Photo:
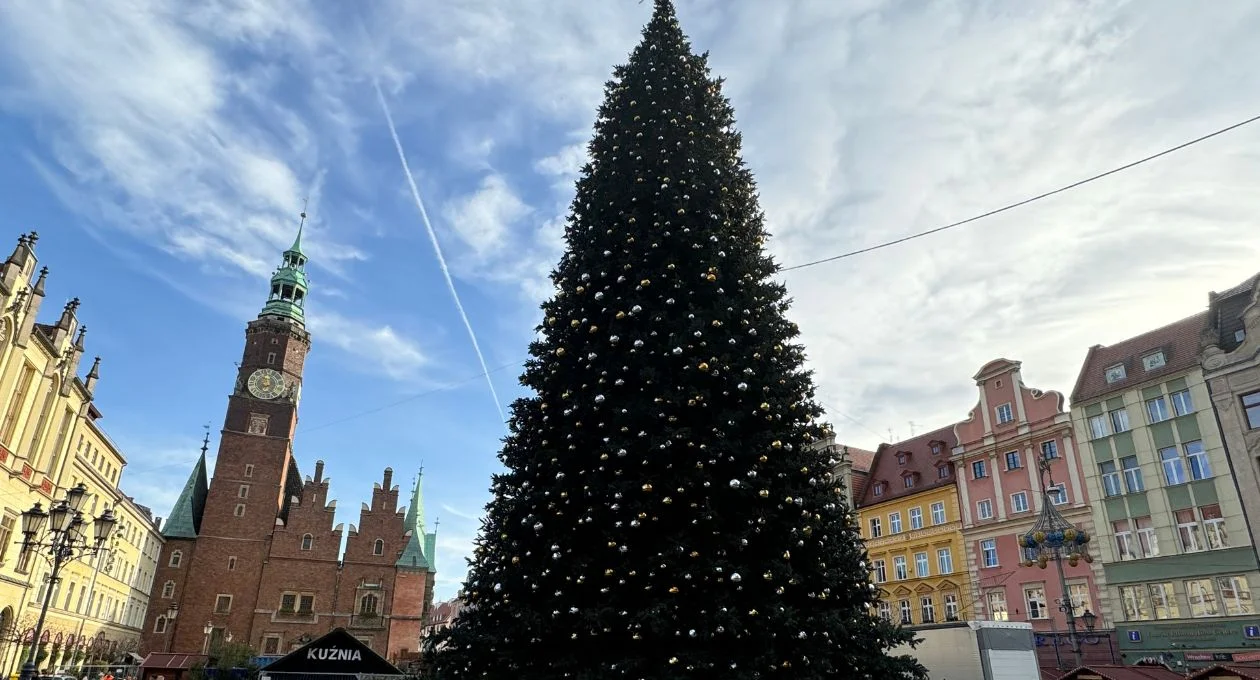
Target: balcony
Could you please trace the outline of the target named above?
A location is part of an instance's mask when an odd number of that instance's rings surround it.
[[[354,629],[385,629],[386,618],[377,613],[358,613],[352,615],[349,628]]]
[[[315,620],[315,614],[313,610],[309,609],[298,609],[296,610],[283,608],[276,611],[272,620],[281,621],[287,621],[308,622]]]

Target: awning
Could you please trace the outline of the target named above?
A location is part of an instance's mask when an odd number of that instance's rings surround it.
[[[140,663],[140,668],[165,669],[188,669],[200,662],[207,660],[205,655],[174,654],[151,652]]]

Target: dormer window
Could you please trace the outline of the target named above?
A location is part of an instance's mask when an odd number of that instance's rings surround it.
[[[1117,364],[1105,369],[1105,379],[1107,383],[1111,384],[1125,379],[1127,376],[1125,368],[1123,364]]]
[[[897,453],[897,459],[899,466],[904,466],[906,463],[908,458],[907,454],[903,453]]]
[[[943,449],[943,445],[939,442],[931,442],[931,451],[933,455],[939,455]]]
[[[1166,364],[1164,353],[1160,350],[1141,357],[1143,365],[1145,371],[1149,372],[1164,367]]]
[[[943,464],[938,467],[938,479],[948,479],[951,474],[951,469],[949,464]]]
[[[879,482],[874,485],[873,490],[873,495],[877,497],[882,496],[884,492],[885,483]]]
[[[918,476],[920,475],[916,472],[907,471],[902,474],[904,488],[909,489],[916,487]]]

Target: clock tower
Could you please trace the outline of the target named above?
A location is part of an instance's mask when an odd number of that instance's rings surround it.
[[[281,262],[271,277],[268,298],[257,318],[247,323],[244,348],[228,404],[211,482],[208,487],[191,570],[206,587],[201,596],[185,602],[193,621],[210,621],[223,634],[250,630],[259,584],[274,529],[287,518],[291,501],[302,496],[302,483],[292,449],[305,359],[310,347],[310,335],[303,322],[308,286],[305,268],[307,261],[301,245],[301,226],[293,245],[282,253]]]

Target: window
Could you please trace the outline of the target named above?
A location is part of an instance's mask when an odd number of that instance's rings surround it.
[[[1064,483],[1060,483],[1047,488],[1047,494],[1053,505],[1060,505],[1065,504],[1069,501]]]
[[[938,568],[938,574],[949,574],[953,572],[952,557],[951,550],[948,548],[942,548],[937,550]]]
[[[276,357],[276,352],[269,352],[267,355],[267,364],[271,365],[275,363]]]
[[[984,460],[976,460],[972,464],[973,479],[981,479],[987,477],[986,465]]]
[[[1135,543],[1129,520],[1119,520],[1112,523],[1116,542],[1118,559],[1121,560],[1136,559],[1137,555],[1134,549]]]
[[[1143,369],[1148,372],[1158,369],[1166,365],[1165,358],[1162,351],[1158,351],[1142,357]]]
[[[872,572],[875,583],[884,583],[887,579],[886,564],[884,559],[872,560]]]
[[[904,474],[903,479],[904,487],[908,489],[915,486],[915,474]]]
[[[1016,470],[1022,468],[1020,455],[1019,451],[1012,451],[1005,454],[1006,468],[1008,470]]]
[[[946,621],[957,621],[959,618],[959,602],[957,594],[952,592],[946,592],[943,597],[945,609]]]
[[[168,566],[172,568],[180,568],[182,561],[182,551],[178,550],[174,550],[171,554],[169,559]]]
[[[1220,615],[1213,584],[1210,579],[1185,580],[1187,597],[1190,609],[1190,616],[1195,618]]]
[[[875,484],[873,491],[874,496],[878,497],[883,495],[884,489],[884,483],[880,482]]]
[[[3,422],[0,426],[0,442],[12,445],[16,427],[20,418],[31,385],[35,377],[36,369],[29,364],[24,364],[22,371],[11,396],[8,409]]]
[[[997,621],[1007,621],[1009,618],[1004,590],[999,589],[986,592],[986,600],[990,620]]]
[[[1242,396],[1241,399],[1249,429],[1260,429],[1260,392],[1255,392]]]
[[[1235,616],[1255,613],[1250,591],[1246,578],[1242,576],[1224,576],[1216,579],[1221,602],[1224,606],[1224,615],[1229,616]]]
[[[889,602],[881,600],[878,605],[879,616],[886,621],[892,621],[891,612],[891,606]]]
[[[982,566],[987,568],[999,566],[997,549],[996,544],[996,539],[983,539],[980,543],[982,562]]]
[[[293,613],[296,609],[296,594],[287,593],[282,594],[279,611],[283,613]]]
[[[900,512],[892,512],[889,516],[890,534],[897,534],[902,532],[902,521]]]
[[[989,499],[985,499],[977,502],[977,512],[979,519],[989,519],[993,518],[993,510],[992,501]]]
[[[1009,423],[1014,420],[1012,408],[1010,403],[1006,403],[998,406],[995,410],[997,418],[997,422],[999,425]]]
[[[1088,423],[1091,433],[1091,439],[1099,439],[1108,436],[1109,432],[1107,426],[1107,419],[1105,415],[1098,415],[1089,417]]]
[[[917,507],[909,509],[910,529],[915,530],[923,528],[923,514],[921,508]]]
[[[1011,495],[1011,507],[1013,513],[1025,512],[1029,510],[1028,499],[1026,492],[1021,491]]]
[[[313,610],[314,595],[308,594],[303,594],[299,596],[299,602],[298,611],[301,613],[311,613]]]
[[[928,577],[930,574],[928,556],[926,552],[915,553],[914,557],[916,568],[916,576],[920,578]]]
[[[1229,547],[1225,523],[1219,504],[1212,504],[1199,507],[1198,510],[1203,523],[1203,531],[1207,550],[1213,550]]]
[[[1147,584],[1154,616],[1158,620],[1180,618],[1179,607],[1173,591],[1173,584],[1169,582]]]
[[[310,551],[313,546],[313,536],[308,533],[302,536],[301,541],[301,551]]]
[[[905,625],[909,625],[913,623],[912,618],[912,612],[910,600],[904,599],[899,602],[901,624]]]
[[[938,473],[938,479],[948,479],[950,476],[950,465],[946,463],[947,464],[942,464],[937,467]]]
[[[367,593],[360,598],[359,609],[359,613],[362,615],[375,616],[377,613],[379,599],[377,595],[373,593]]]
[[[870,533],[870,538],[879,538],[882,534],[881,518],[875,517],[869,519]]]
[[[279,653],[281,645],[281,638],[276,635],[269,635],[264,637],[262,646],[264,655],[275,655]]]
[[[1189,469],[1191,479],[1196,480],[1206,479],[1212,477],[1211,465],[1208,457],[1204,449],[1202,441],[1197,440],[1189,442],[1185,442],[1182,446]]]
[[[1153,399],[1147,400],[1146,405],[1148,419],[1151,424],[1162,422],[1171,418],[1171,412],[1164,397],[1160,396]]]
[[[165,599],[173,598],[174,594],[175,584],[174,580],[168,580],[163,585],[161,597]]]
[[[243,499],[248,498],[250,486],[246,484],[241,484],[238,489],[238,498]]]
[[[376,539],[373,546],[373,555],[384,555],[384,543],[383,539]]]
[[[1057,440],[1050,440],[1041,443],[1042,458],[1045,460],[1050,460],[1057,459],[1059,456],[1057,444]]]
[[[906,558],[903,556],[894,556],[894,580],[904,580],[908,578],[908,574]]]
[[[1192,398],[1188,389],[1184,389],[1169,395],[1173,405],[1173,409],[1176,416],[1183,416],[1194,412],[1194,407]]]
[[[1125,379],[1127,374],[1123,364],[1116,364],[1105,369],[1105,379],[1108,384],[1114,383]]]
[[[1187,479],[1185,471],[1181,457],[1176,447],[1167,447],[1158,451],[1167,485],[1176,485],[1186,483]]]
[[[1111,411],[1109,413],[1113,433],[1121,433],[1130,430],[1128,414],[1126,408],[1122,408]]]
[[[1126,487],[1129,493],[1134,493],[1144,491],[1143,477],[1136,456],[1127,456],[1120,460]]]
[[[245,464],[244,477],[249,478],[253,477],[254,469],[254,464]]]
[[[227,562],[227,567],[229,571],[234,571],[236,567],[237,561],[237,557],[233,556],[229,556]]]
[[[904,453],[897,453],[897,459],[899,466],[904,466],[907,461],[907,455]]]
[[[1197,552],[1205,549],[1200,527],[1195,517],[1195,513],[1193,509],[1176,510],[1177,529],[1183,552]]]
[[[245,504],[237,504],[234,509],[234,516],[238,518],[243,517],[245,513]]]
[[[947,520],[944,502],[936,502],[931,505],[932,524],[937,525],[944,524]]]
[[[248,425],[248,434],[257,435],[266,435],[267,433],[269,419],[268,415],[251,413]]]
[[[1069,598],[1076,611],[1093,610],[1092,603],[1089,591],[1088,585],[1084,583],[1073,583],[1068,584]]]
[[[926,624],[935,622],[935,611],[933,598],[929,595],[921,596],[921,622]]]
[[[156,634],[163,634],[166,632],[167,624],[167,618],[164,616],[159,616],[155,619],[155,623],[153,631]]]
[[[1152,618],[1150,601],[1147,587],[1143,585],[1121,586],[1119,590],[1123,614],[1126,621],[1146,621]]]
[[[220,594],[216,596],[214,611],[216,613],[229,613],[231,610],[232,596],[228,594]]]
[[[1134,518],[1133,521],[1137,528],[1138,542],[1142,557],[1154,557],[1159,555],[1158,539],[1149,516],[1140,517]]]
[[[939,455],[942,451],[942,445],[939,443],[931,443],[931,451],[933,455]]]
[[[1033,619],[1041,619],[1048,618],[1044,588],[1041,586],[1034,586],[1030,587],[1025,587],[1024,591],[1027,608],[1028,618]]]
[[[1099,468],[1105,497],[1106,496],[1114,496],[1122,494],[1121,478],[1114,461],[1099,462]]]
[[[3,565],[7,556],[10,545],[14,543],[13,535],[16,524],[16,519],[14,515],[5,514],[0,521],[0,565]]]

